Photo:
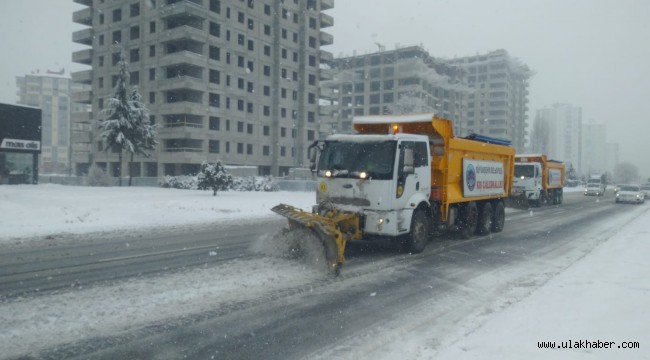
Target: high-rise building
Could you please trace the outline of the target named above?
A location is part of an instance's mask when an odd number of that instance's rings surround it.
[[[608,171],[607,156],[606,125],[601,123],[596,123],[592,120],[583,124],[582,129],[582,165],[581,170],[582,174],[588,176],[597,174],[601,175]]]
[[[528,95],[528,79],[534,74],[523,62],[510,56],[506,51],[501,49],[484,54],[457,58],[450,61],[451,64],[460,65],[466,72],[466,84],[474,89],[474,93],[468,95],[466,108],[466,128],[468,133],[478,133],[510,140],[517,152],[524,152],[528,133],[527,127]]]
[[[333,18],[321,11],[333,8],[335,0],[109,0],[73,0],[88,7],[73,13],[73,21],[90,27],[73,33],[73,41],[90,46],[73,54],[73,61],[91,66],[90,70],[73,73],[73,80],[92,85],[92,90],[74,95],[74,100],[92,105],[92,114],[73,114],[73,120],[86,126],[98,119],[112,94],[117,78],[117,62],[122,51],[126,56],[130,78],[130,86],[137,86],[151,114],[151,120],[159,125],[159,147],[149,158],[136,156],[134,165],[130,170],[134,176],[155,176],[197,173],[202,162],[220,160],[226,164],[256,166],[260,174],[283,175],[291,168],[304,166],[307,162],[307,145],[318,137],[319,80],[328,77],[328,70],[320,66],[334,58],[320,47],[333,43],[333,36],[320,30],[333,25]],[[117,154],[107,151],[96,129],[84,140],[90,151],[77,153],[78,170],[82,171],[94,162],[116,176],[126,164],[119,164]]]
[[[323,120],[329,127],[324,129],[324,134],[337,132],[348,133],[352,131],[352,120],[353,116],[374,115],[406,112],[435,112],[438,116],[452,120],[455,131],[459,134],[463,116],[463,101],[470,89],[463,85],[463,72],[458,66],[449,65],[447,61],[433,57],[420,46],[412,46],[387,51],[381,48],[379,52],[335,59],[332,64],[332,80],[323,81],[323,98],[330,102],[322,105],[321,114]]]
[[[581,173],[582,169],[582,108],[573,106],[569,104],[562,104],[556,103],[549,107],[538,109],[532,127],[530,137],[530,151],[534,153],[539,153],[546,154],[550,158],[563,161],[567,164],[571,164],[577,173]]]
[[[70,78],[64,75],[64,70],[56,71],[48,70],[44,73],[30,74],[16,78],[18,100],[18,104],[41,108],[42,117],[41,142],[41,154],[39,158],[40,173],[45,174],[49,173],[70,174],[71,170],[71,158],[72,154],[71,141],[72,130],[70,118],[72,112],[89,111],[85,105],[71,102],[71,93],[84,90],[84,85],[73,83]]]

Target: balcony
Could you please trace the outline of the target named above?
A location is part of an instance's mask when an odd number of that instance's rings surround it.
[[[210,108],[200,103],[186,101],[181,102],[167,103],[161,104],[157,106],[157,113],[162,115],[167,114],[172,114],[181,113],[191,115],[203,115],[210,114]]]
[[[73,62],[87,65],[91,65],[92,63],[92,49],[85,49],[79,51],[73,52],[72,56],[72,60]]]
[[[74,12],[73,15],[73,22],[84,25],[91,26],[92,26],[92,14],[93,12],[91,7],[87,8],[85,8]]]
[[[83,124],[87,123],[91,123],[93,120],[93,113],[91,112],[72,112],[71,115],[71,121],[74,123],[81,123]]]
[[[158,64],[161,67],[165,67],[182,63],[187,64],[198,66],[202,68],[206,66],[206,59],[203,55],[188,51],[185,50],[167,54],[161,57]]]
[[[334,6],[334,0],[321,0],[321,10],[325,10],[332,9]]]
[[[92,0],[72,0],[76,3],[87,6],[92,6]]]
[[[87,84],[92,84],[92,70],[82,70],[84,71],[80,71],[71,73],[71,77],[73,82]]]
[[[202,22],[205,18],[207,9],[204,8],[200,5],[188,0],[182,0],[184,1],[179,1],[172,4],[160,7],[160,12],[163,19],[177,19],[186,18],[182,21],[189,21],[193,22],[197,21]]]
[[[333,62],[334,58],[332,53],[324,50],[320,50],[319,54],[321,63],[329,63]]]
[[[91,136],[90,132],[74,131],[72,133],[71,141],[74,143],[90,143],[91,141]]]
[[[158,85],[157,89],[161,91],[165,91],[175,89],[189,89],[194,90],[201,91],[205,90],[205,82],[199,77],[185,75],[183,76],[179,76],[168,78],[158,80]]]
[[[333,17],[329,15],[324,13],[320,13],[320,27],[323,28],[330,27],[334,25],[334,19]]]
[[[72,162],[75,163],[90,163],[90,153],[88,152],[74,152],[72,155]]]
[[[71,101],[73,102],[85,104],[91,104],[92,102],[92,91],[78,91],[80,92],[75,92],[71,94]]]
[[[319,74],[320,76],[319,78],[321,81],[332,80],[334,77],[333,73],[334,74],[333,70],[329,69],[321,68],[319,70]]]
[[[202,42],[202,43],[206,41],[206,35],[204,31],[198,28],[188,25],[183,25],[166,30],[162,36],[161,35],[161,40],[165,42],[169,41],[180,40],[185,40],[187,39],[195,41]]]
[[[72,37],[72,41],[76,43],[92,46],[93,30],[90,28],[86,29],[85,29],[73,32]]]
[[[334,40],[332,35],[328,33],[324,32],[320,32],[320,45],[322,46],[329,45],[333,44],[333,40]]]

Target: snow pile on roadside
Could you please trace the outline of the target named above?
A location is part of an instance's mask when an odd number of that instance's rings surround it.
[[[32,298],[11,300],[1,304],[0,321],[4,326],[0,336],[1,358],[30,354],[37,355],[38,351],[88,338],[103,336],[116,336],[123,332],[149,325],[183,321],[185,316],[213,311],[228,311],[228,306],[237,306],[249,301],[262,301],[276,292],[302,285],[321,278],[323,274],[295,263],[272,258],[236,260],[219,266],[139,279],[131,279],[114,285],[93,287],[88,289],[74,288],[69,292]]]
[[[600,359],[624,358],[629,359],[650,359],[646,348],[650,343],[650,313],[647,309],[650,302],[650,263],[646,260],[650,250],[650,211],[641,208],[642,213],[619,232],[592,252],[541,287],[524,300],[496,315],[474,332],[465,335],[456,343],[438,353],[432,352],[419,354],[426,357],[430,355],[437,359]],[[556,349],[540,348],[542,342],[554,342]],[[607,348],[594,348],[599,342],[614,342]],[[621,348],[635,345],[628,342],[638,342],[641,348]],[[571,348],[558,348],[568,346],[571,341]]]
[[[14,185],[0,186],[0,242],[4,242],[12,238],[48,235],[60,233],[71,233],[76,234],[93,232],[134,229],[158,226],[162,227],[243,219],[249,220],[262,217],[275,216],[269,209],[280,203],[286,203],[309,211],[315,200],[315,194],[311,192],[221,192],[215,197],[210,191],[167,189],[143,187],[84,187],[43,184],[41,185]]]

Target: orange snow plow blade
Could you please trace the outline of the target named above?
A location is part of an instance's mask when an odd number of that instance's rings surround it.
[[[324,214],[319,214],[307,212],[292,206],[284,204],[280,204],[270,209],[274,212],[287,218],[289,222],[289,231],[298,228],[306,228],[313,232],[320,240],[324,248],[325,259],[328,265],[329,270],[337,276],[340,271],[340,269],[345,262],[344,252],[348,240],[359,240],[362,236],[360,228],[360,218],[358,214],[354,213],[344,212],[334,209],[328,211]]]

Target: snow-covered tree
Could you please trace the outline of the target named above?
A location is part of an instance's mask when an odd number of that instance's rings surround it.
[[[434,109],[430,106],[426,104],[427,103],[414,92],[409,92],[401,95],[397,101],[393,103],[386,106],[386,112],[390,114],[400,114],[423,113],[434,112]]]
[[[204,161],[201,166],[201,173],[199,173],[197,177],[198,181],[197,187],[201,190],[213,190],[213,196],[216,196],[218,190],[225,191],[233,184],[233,179],[232,175],[227,173],[224,167],[219,160],[215,164],[211,164],[206,161]]]
[[[134,87],[131,92],[130,100],[131,100],[133,118],[132,119],[135,131],[135,135],[132,140],[133,150],[130,154],[131,156],[129,164],[130,169],[132,167],[134,155],[139,154],[149,158],[150,155],[149,150],[155,150],[157,143],[157,125],[150,123],[149,111],[145,104],[141,101],[142,97],[139,92],[137,87]],[[131,186],[132,180],[132,173],[130,170],[129,174],[129,186]]]
[[[120,187],[122,172],[121,165],[124,151],[131,153],[131,163],[134,153],[148,155],[146,151],[154,148],[157,143],[156,138],[156,126],[149,124],[149,113],[146,107],[141,101],[141,97],[136,88],[130,95],[127,86],[130,75],[128,71],[124,53],[122,51],[118,63],[118,73],[117,82],[113,96],[107,99],[106,109],[101,112],[98,127],[103,131],[100,135],[106,143],[105,151],[113,150],[118,152],[120,167],[118,173]]]

